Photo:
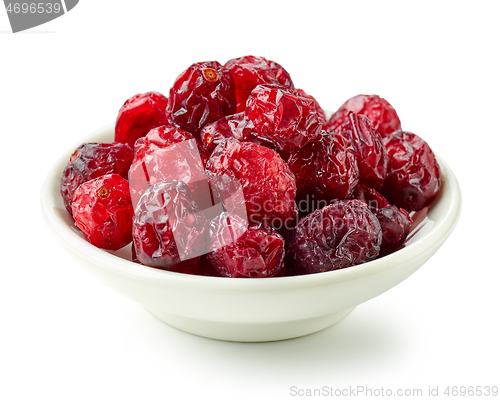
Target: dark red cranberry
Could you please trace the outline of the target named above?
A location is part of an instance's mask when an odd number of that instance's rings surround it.
[[[117,250],[132,242],[132,224],[133,210],[129,192],[129,186],[127,180],[116,174],[109,174],[88,181],[81,184],[76,191],[72,204],[72,211],[76,226],[81,230],[86,240],[95,246],[109,250]]]
[[[145,136],[151,129],[168,123],[166,112],[168,100],[165,96],[157,92],[148,92],[141,94],[137,94],[126,101],[119,111],[115,128],[115,141],[128,144],[134,146],[135,141],[139,138]]]
[[[231,277],[240,277],[259,278],[276,276],[280,274],[284,267],[285,241],[279,234],[266,224],[248,227],[247,221],[237,216],[230,216],[227,212],[212,220],[210,227],[210,237],[214,250],[208,254],[208,259],[214,267],[222,276]]]
[[[278,84],[286,88],[295,89],[289,74],[281,65],[275,62],[267,60],[263,57],[249,56],[245,56],[229,60],[224,66],[229,70],[235,81],[236,89],[237,113],[241,112],[245,110],[247,99],[253,89],[257,86],[263,84]]]
[[[344,137],[336,133],[322,132],[322,141],[309,143],[300,149],[289,154],[286,160],[296,179],[297,191],[296,201],[301,214],[307,214],[330,203],[332,200],[348,198],[357,184],[359,176],[355,155],[350,145]]]
[[[388,173],[381,192],[388,200],[392,204],[409,211],[417,211],[429,205],[438,195],[441,185],[440,169],[434,154],[428,144],[421,138],[414,133],[399,131],[384,138],[384,144],[386,148],[388,159]]]
[[[304,217],[292,231],[287,246],[287,258],[292,274],[309,274],[323,272],[353,266],[373,259],[379,254],[382,235],[379,221],[363,202],[356,200],[341,200],[333,203]]]
[[[296,89],[296,90],[299,94],[303,96],[311,99],[315,101],[314,102],[315,108],[318,114],[322,128],[322,129],[326,129],[328,125],[328,121],[327,121],[325,113],[323,109],[318,102],[314,97],[308,94],[302,89]]]
[[[205,125],[200,134],[201,140],[205,148],[211,153],[212,153],[219,143],[228,138],[233,138],[242,141],[248,141],[249,130],[246,126],[246,122],[243,112],[224,117],[212,123]]]
[[[236,113],[235,84],[232,76],[227,69],[216,61],[194,63],[177,78],[170,90],[167,109],[167,114],[174,124],[198,137],[201,130],[206,124],[216,121],[222,117]]]
[[[203,213],[199,212],[198,206],[194,200],[188,187],[183,181],[168,181],[155,184],[148,189],[141,198],[135,210],[132,234],[138,262],[153,267],[170,270],[187,267],[191,264],[199,263],[199,256],[207,253],[207,234],[208,223]]]
[[[382,186],[387,173],[387,156],[385,147],[383,143],[382,138],[378,131],[374,129],[370,121],[366,116],[349,112],[344,121],[337,130],[343,136],[352,144],[357,161],[360,182],[379,190]]]
[[[382,233],[381,254],[387,254],[398,249],[404,242],[410,231],[412,224],[412,219],[406,210],[389,204],[386,198],[379,193],[374,189],[360,183],[355,189],[353,194],[353,198],[360,200],[367,204],[368,208],[375,214],[381,225]]]
[[[386,254],[393,252],[403,245],[410,231],[412,223],[412,219],[406,210],[391,205],[376,210],[375,215],[380,223],[382,231],[381,253]]]
[[[220,199],[228,211],[234,211],[244,204],[250,224],[257,224],[265,220],[274,226],[282,226],[294,220],[297,215],[297,207],[295,202],[296,190],[295,178],[285,161],[274,151],[254,143],[240,142],[234,139],[227,139],[216,148],[207,162],[206,171],[213,190]],[[244,198],[236,200],[234,195],[238,188],[242,190]]]
[[[359,114],[363,114],[370,120],[374,127],[381,135],[383,137],[397,130],[401,130],[401,122],[394,108],[384,99],[376,95],[357,95],[346,101],[329,120],[330,127],[334,130],[342,121],[347,115],[349,111]]]
[[[273,149],[286,152],[293,151],[301,148],[311,141],[321,140],[321,122],[313,99],[304,96],[293,90],[274,85],[258,85],[251,93],[247,101],[247,106],[245,110],[245,116],[249,122],[249,127],[252,131],[251,135],[268,142],[272,144]]]
[[[133,148],[128,144],[116,143],[87,143],[83,144],[76,149],[71,156],[68,163],[62,173],[60,189],[64,204],[67,210],[72,213],[71,206],[74,194],[80,184],[95,178],[108,174],[117,174],[127,179],[128,173],[133,157]]]
[[[151,186],[159,182],[178,180],[185,182],[194,193],[198,182],[206,181],[204,168],[209,155],[205,148],[194,138],[192,134],[181,129],[170,126],[163,126],[152,129],[145,137],[136,141],[134,159],[130,168],[129,179],[132,201],[135,207],[143,193]]]

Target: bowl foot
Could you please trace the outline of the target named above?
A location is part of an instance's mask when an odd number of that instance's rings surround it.
[[[148,309],[148,311],[162,321],[180,330],[199,336],[217,340],[241,342],[262,342],[283,340],[290,339],[311,334],[324,329],[336,323],[348,315],[355,307],[319,317],[295,321],[271,323],[236,323],[212,321],[196,319],[174,315],[158,310]]]

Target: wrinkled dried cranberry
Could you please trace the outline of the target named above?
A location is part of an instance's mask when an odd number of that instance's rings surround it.
[[[199,182],[206,182],[204,168],[209,156],[205,148],[194,138],[192,134],[181,129],[166,125],[152,129],[145,137],[138,140],[135,146],[135,155],[129,173],[129,179],[132,201],[135,208],[143,193],[151,186],[159,182],[177,180],[185,182],[198,199]]]
[[[328,204],[335,199],[344,199],[349,197],[358,182],[359,175],[355,155],[350,145],[344,137],[336,133],[322,132],[322,141],[309,143],[300,149],[288,154],[287,162],[296,179],[297,191],[296,201],[301,214],[307,214]]]
[[[401,122],[394,108],[384,99],[376,95],[357,95],[346,101],[332,116],[329,121],[329,125],[334,131],[340,123],[341,124],[344,119],[347,115],[349,111],[359,114],[363,114],[370,120],[374,127],[381,135],[383,137],[397,130],[401,130]]]
[[[388,199],[390,203],[408,211],[417,211],[429,205],[437,196],[441,185],[440,169],[433,152],[427,143],[414,133],[399,131],[384,138],[384,144],[386,148],[388,159],[388,171],[386,179],[380,192]]]
[[[357,161],[360,182],[379,190],[382,186],[387,173],[387,156],[385,147],[383,143],[382,138],[378,131],[374,129],[370,121],[366,116],[349,112],[340,126],[337,130],[343,136],[352,144]]]
[[[263,57],[251,56],[245,56],[232,59],[226,62],[225,66],[234,78],[236,89],[237,113],[241,112],[245,110],[247,99],[253,89],[257,86],[263,84],[278,84],[286,88],[295,89],[289,74],[280,64],[268,60]]]
[[[398,249],[398,248],[402,246],[410,231],[412,223],[412,219],[406,210],[390,205],[376,210],[375,215],[380,223],[382,231],[381,253],[387,254]]]
[[[116,143],[87,143],[83,144],[76,149],[71,156],[68,163],[62,173],[60,189],[64,204],[67,210],[72,213],[71,203],[72,203],[74,194],[79,185],[92,179],[108,174],[117,174],[126,179],[133,157],[133,149],[128,144]]]
[[[233,78],[227,69],[216,61],[194,63],[177,78],[170,90],[167,109],[167,114],[176,126],[197,136],[205,125],[228,115],[234,114],[236,110],[235,87]]]
[[[128,144],[134,146],[135,141],[139,138],[145,136],[151,129],[168,123],[166,111],[168,100],[165,96],[157,92],[146,92],[148,93],[138,94],[128,99],[120,109],[118,115],[115,128],[115,141]]]
[[[132,221],[133,211],[129,191],[128,181],[116,174],[109,174],[88,181],[81,184],[76,191],[72,204],[72,211],[76,226],[81,230],[86,240],[95,246],[109,250],[118,250],[132,241]]]
[[[200,213],[188,187],[183,181],[168,181],[155,184],[148,189],[141,198],[135,210],[132,233],[137,258],[140,263],[157,268],[172,270],[177,268],[186,267],[190,264],[199,262],[199,256],[206,254],[207,246],[207,232],[208,224],[204,215]]]
[[[214,191],[221,200],[227,210],[232,211],[239,205],[231,199],[237,186],[241,186],[243,192],[246,211],[251,224],[257,224],[265,220],[274,226],[282,226],[294,220],[297,215],[297,207],[295,202],[296,190],[295,178],[288,166],[275,151],[254,143],[240,142],[234,139],[227,139],[216,148],[207,162],[206,171]],[[227,202],[233,201],[232,205]]]
[[[323,129],[326,129],[328,125],[328,121],[327,121],[325,113],[323,109],[318,102],[313,96],[308,94],[302,89],[296,89],[296,90],[299,94],[303,96],[311,99],[314,100],[314,105],[317,112],[319,116],[320,122]]]
[[[231,277],[241,277],[260,278],[280,275],[284,267],[285,241],[279,234],[266,224],[247,227],[247,222],[238,216],[230,216],[227,212],[212,220],[210,227],[210,238],[215,250],[208,254],[208,259],[214,267],[222,276]]]
[[[373,259],[379,254],[382,235],[379,221],[363,202],[356,200],[341,200],[333,203],[304,217],[292,231],[287,247],[287,258],[293,274],[307,274],[323,272],[353,266]]]
[[[252,135],[264,141],[269,141],[272,145],[273,149],[287,152],[296,150],[303,147],[311,141],[321,140],[321,122],[313,99],[306,97],[291,89],[286,89],[276,85],[259,85],[250,93],[245,111],[245,116],[248,120]]]
[[[360,200],[367,204],[368,208],[373,212],[379,221],[381,226],[382,232],[381,254],[387,254],[399,248],[404,242],[410,231],[412,223],[412,219],[406,210],[389,204],[386,198],[379,193],[374,189],[360,183],[355,189],[353,194],[353,198]]]
[[[243,141],[248,141],[249,131],[246,125],[246,121],[243,112],[227,116],[204,126],[200,134],[201,140],[205,148],[211,153],[212,153],[219,143],[228,138],[232,138]]]

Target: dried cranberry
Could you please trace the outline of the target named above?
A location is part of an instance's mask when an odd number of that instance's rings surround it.
[[[397,130],[401,130],[401,122],[394,108],[384,99],[376,95],[357,95],[346,101],[332,116],[329,121],[330,128],[334,130],[344,119],[347,115],[349,111],[359,114],[363,114],[372,122],[373,126],[381,135],[383,137]]]
[[[440,169],[433,152],[427,143],[414,133],[399,131],[384,138],[384,144],[386,148],[388,159],[388,171],[386,179],[380,192],[393,204],[408,211],[417,211],[429,205],[437,197],[441,184]]]
[[[352,197],[362,201],[367,204],[368,208],[375,214],[381,225],[382,233],[381,254],[387,254],[399,248],[404,242],[410,231],[412,223],[412,219],[406,210],[389,204],[386,198],[379,193],[374,189],[360,183],[355,189]]]
[[[81,230],[86,240],[95,246],[109,250],[118,250],[132,241],[132,224],[133,210],[129,192],[129,186],[127,180],[116,174],[109,174],[88,181],[81,184],[76,191],[72,204],[72,211],[76,226]]]
[[[295,89],[289,74],[280,64],[268,60],[263,57],[251,56],[244,56],[227,61],[225,65],[233,77],[235,82],[236,87],[237,113],[241,112],[245,110],[247,100],[252,90],[257,86],[263,84],[278,84],[286,88]]]
[[[197,136],[205,125],[228,115],[234,114],[236,110],[235,87],[233,78],[227,69],[216,61],[194,63],[177,78],[170,90],[167,109],[167,114],[176,126]]]
[[[143,193],[151,186],[158,182],[176,180],[184,181],[194,193],[199,182],[206,182],[204,168],[209,156],[207,151],[203,147],[189,132],[168,125],[152,129],[147,135],[136,142],[134,159],[130,168],[129,178],[132,201],[135,207]]]
[[[83,144],[76,149],[71,156],[62,174],[60,189],[64,204],[67,210],[72,213],[71,206],[74,194],[80,184],[95,178],[108,174],[117,174],[126,179],[133,157],[133,149],[128,144],[116,143],[87,143]]]
[[[245,111],[245,116],[249,122],[249,126],[254,136],[265,141],[269,141],[272,145],[273,149],[287,152],[296,150],[303,147],[311,141],[321,140],[321,122],[313,99],[303,96],[298,92],[275,85],[259,85],[250,93]]]
[[[285,241],[279,234],[266,224],[247,227],[247,222],[238,216],[230,216],[227,212],[212,220],[210,227],[210,238],[215,250],[208,254],[208,259],[214,267],[222,276],[231,277],[249,277],[258,278],[275,276],[281,273],[284,267]]]
[[[143,264],[158,268],[172,270],[176,268],[180,268],[199,261],[199,257],[207,252],[207,222],[205,216],[199,212],[198,206],[194,200],[188,187],[183,181],[168,181],[155,184],[148,189],[141,198],[135,210],[132,234],[138,261]]]
[[[266,219],[272,226],[282,226],[294,220],[297,215],[297,207],[295,203],[296,189],[295,177],[278,153],[272,150],[253,143],[245,142],[240,142],[234,139],[227,139],[216,148],[207,162],[206,171],[215,193],[222,201],[227,210],[232,211],[240,205],[230,197],[234,194],[236,187],[240,186],[243,192],[246,212],[251,223],[256,225]],[[233,201],[232,205],[227,203]]]
[[[314,105],[319,117],[322,128],[325,129],[327,128],[328,124],[325,113],[323,109],[318,102],[313,96],[308,94],[302,89],[296,89],[296,90],[299,94],[303,96],[311,99],[314,100]]]
[[[309,143],[300,149],[288,154],[287,162],[296,179],[297,191],[296,201],[301,213],[305,214],[329,204],[332,200],[349,198],[358,181],[359,175],[355,155],[350,145],[344,137],[335,133],[323,132],[321,141]]]
[[[246,122],[243,112],[235,114],[224,117],[212,123],[205,125],[200,134],[201,140],[205,148],[211,153],[212,153],[219,143],[228,138],[232,138],[243,141],[248,141],[249,130],[246,126]]]
[[[168,100],[165,96],[157,92],[149,92],[141,94],[137,94],[126,101],[119,111],[115,128],[115,141],[130,144],[132,147],[137,139],[146,135],[151,129],[168,123],[166,112]]]
[[[353,266],[373,259],[379,254],[382,235],[379,221],[363,202],[356,200],[339,200],[304,217],[292,231],[287,247],[287,257],[290,264],[291,274],[307,274],[323,272]]]
[[[342,135],[352,144],[357,161],[359,172],[359,178],[360,182],[376,189],[381,189],[387,173],[387,154],[381,136],[378,131],[374,129],[370,121],[366,116],[349,112],[341,125],[337,130]]]

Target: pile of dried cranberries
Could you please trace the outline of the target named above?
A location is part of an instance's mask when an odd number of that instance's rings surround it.
[[[65,206],[86,239],[94,245],[107,250],[117,250],[131,243],[132,260],[150,267],[192,274],[232,277],[268,277],[317,273],[353,266],[397,250],[403,245],[412,225],[412,213],[428,207],[437,196],[441,185],[440,168],[429,145],[415,134],[403,131],[396,111],[387,101],[376,95],[358,95],[348,100],[328,119],[317,101],[303,90],[295,87],[288,72],[279,64],[261,57],[247,56],[229,60],[224,66],[215,61],[194,63],[176,79],[167,97],[155,91],[133,96],[118,111],[114,143],[85,143],[75,150],[62,174],[61,191]]]

